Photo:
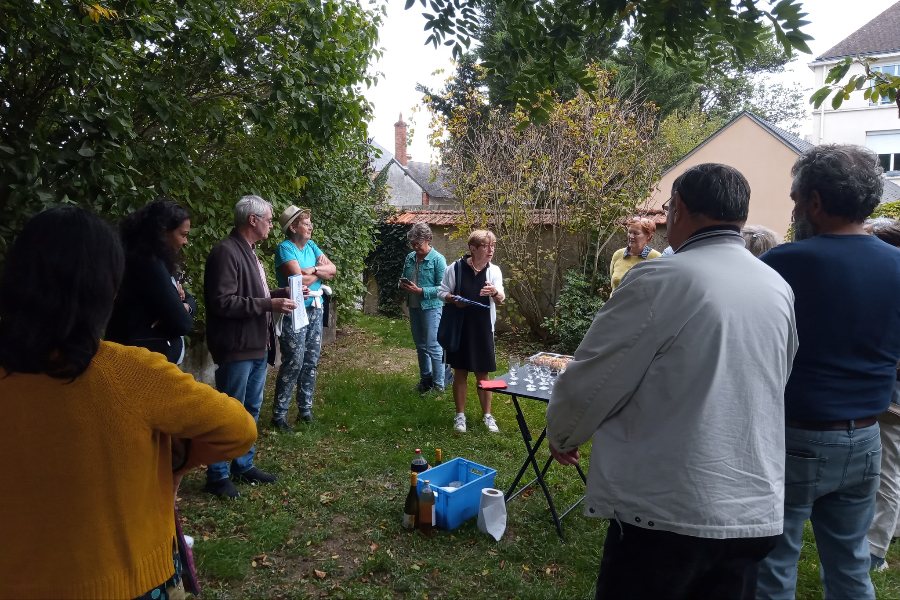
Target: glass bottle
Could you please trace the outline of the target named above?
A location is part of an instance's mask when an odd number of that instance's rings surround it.
[[[424,457],[422,456],[421,449],[415,449],[415,457],[411,464],[411,471],[418,473],[426,471],[429,467]]]
[[[412,529],[416,527],[419,511],[419,501],[417,491],[417,472],[411,472],[411,482],[409,491],[405,501],[402,526],[406,529]]]
[[[435,495],[430,485],[429,480],[425,480],[423,489],[419,496],[419,517],[417,527],[420,533],[428,537],[434,537],[437,533],[435,527]]]
[[[434,466],[437,466],[442,464],[442,452],[440,448],[436,448],[436,458]]]

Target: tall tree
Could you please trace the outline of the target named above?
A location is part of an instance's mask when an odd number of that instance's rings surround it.
[[[626,25],[636,33],[650,61],[669,57],[687,65],[695,65],[692,74],[698,79],[706,69],[729,64],[743,64],[751,59],[771,28],[786,54],[795,49],[809,53],[806,41],[812,38],[800,30],[807,23],[799,0],[781,0],[772,6],[773,0],[742,0],[730,1],[688,0],[430,0],[431,13],[423,13],[430,35],[425,43],[452,45],[455,54],[460,56],[478,34],[488,3],[496,2],[517,15],[511,24],[507,49],[485,65],[496,74],[515,73],[514,80],[507,87],[511,99],[527,111],[533,121],[540,123],[548,121],[551,101],[541,94],[564,74],[588,92],[596,92],[595,82],[584,66],[569,61],[567,56],[578,52],[585,38]],[[415,0],[407,0],[407,10],[415,4]]]
[[[360,268],[370,237],[355,235],[372,220],[370,208],[358,198],[366,198],[369,181],[365,120],[370,108],[359,88],[374,81],[367,73],[370,60],[377,55],[377,29],[382,13],[364,8],[359,0],[144,0],[88,6],[77,0],[0,0],[0,213],[0,258],[24,221],[47,206],[62,202],[82,205],[115,219],[163,193],[182,203],[191,211],[193,229],[189,260],[190,284],[200,285],[205,252],[232,227],[231,210],[239,195],[255,192],[278,204],[309,203],[334,222],[334,231],[347,231],[347,241],[328,250],[333,260]],[[348,298],[356,283],[351,276],[336,284]]]

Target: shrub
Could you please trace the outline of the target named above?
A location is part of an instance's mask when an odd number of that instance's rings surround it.
[[[560,292],[559,298],[555,306],[555,312],[554,316],[545,320],[544,325],[551,333],[557,341],[557,348],[563,353],[572,353],[578,346],[590,327],[597,313],[605,302],[603,292],[608,289],[608,279],[601,282],[601,287],[597,290],[591,290],[589,279],[579,271],[569,270],[565,275],[565,283]]]

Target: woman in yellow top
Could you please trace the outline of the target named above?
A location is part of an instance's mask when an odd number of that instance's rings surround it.
[[[37,215],[26,225],[10,249],[0,281],[0,399],[4,408],[0,424],[0,455],[5,459],[4,490],[0,497],[0,598],[183,599],[175,542],[174,491],[184,472],[191,467],[233,459],[246,453],[257,438],[255,421],[239,402],[199,382],[158,353],[99,340],[109,318],[124,269],[124,254],[115,233],[99,217],[79,208],[61,206]],[[172,472],[171,438],[190,439],[183,469]]]
[[[648,245],[656,230],[656,224],[648,218],[634,217],[627,223],[627,236],[628,244],[626,248],[618,250],[612,257],[610,268],[611,289],[616,290],[626,272],[636,265],[646,260],[661,257],[660,252],[654,250]]]

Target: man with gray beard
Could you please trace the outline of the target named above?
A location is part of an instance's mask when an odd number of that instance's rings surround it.
[[[797,332],[800,344],[785,391],[785,486],[784,533],[778,537],[776,547],[760,565],[757,593],[759,599],[794,599],[805,520],[811,520],[819,556],[825,598],[875,599],[875,593],[869,576],[870,558],[866,534],[872,522],[879,483],[882,452],[876,416],[888,409],[900,356],[900,250],[866,234],[863,223],[880,201],[884,183],[876,155],[863,147],[843,145],[819,145],[802,154],[792,168],[795,242],[774,248],[760,258],[781,275],[794,291]]]

